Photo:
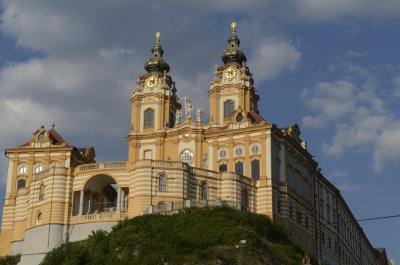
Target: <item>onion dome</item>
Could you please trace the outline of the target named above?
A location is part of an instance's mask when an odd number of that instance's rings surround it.
[[[163,71],[169,72],[170,68],[170,67],[167,62],[164,61],[162,57],[164,52],[162,48],[159,44],[159,40],[160,34],[158,31],[156,34],[156,45],[151,49],[152,55],[152,57],[148,59],[144,67],[145,69],[148,73],[152,72],[155,73],[162,74],[165,72]]]
[[[231,26],[232,30],[232,34],[228,40],[228,48],[224,50],[223,54],[222,54],[221,58],[225,65],[228,63],[234,63],[232,64],[242,65],[242,62],[247,60],[247,59],[243,52],[239,49],[240,41],[236,34],[235,27],[236,29],[236,23],[232,21]]]

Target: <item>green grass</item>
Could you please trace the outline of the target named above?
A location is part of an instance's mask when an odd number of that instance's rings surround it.
[[[277,264],[294,265],[300,264],[303,253],[300,247],[292,243],[281,227],[274,225],[267,216],[243,211],[239,211],[224,207],[210,208],[192,208],[173,215],[149,215],[141,216],[122,222],[115,226],[111,232],[98,231],[92,234],[87,240],[83,241],[64,244],[47,255],[41,264],[45,265],[50,264],[62,265],[67,264],[138,264],[145,265],[160,264],[167,261],[169,265],[176,264],[239,264],[238,259],[242,257],[243,264]],[[240,240],[246,240],[246,245],[241,250],[236,248]],[[317,264],[313,258],[313,264]]]

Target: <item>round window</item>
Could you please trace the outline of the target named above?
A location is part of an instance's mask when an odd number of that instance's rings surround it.
[[[38,136],[38,140],[41,141],[43,141],[45,138],[45,134],[44,133],[40,133]]]
[[[180,156],[180,161],[186,163],[191,163],[193,160],[194,155],[193,154],[190,150],[187,149],[183,151]]]
[[[184,134],[183,137],[187,139],[190,138],[190,134],[188,133]]]
[[[252,153],[256,154],[257,153],[259,152],[259,147],[255,145],[255,146],[252,147]]]
[[[242,154],[242,148],[237,148],[235,152],[237,156],[243,155]]]
[[[40,211],[37,215],[37,224],[41,223],[42,219],[42,214]]]
[[[221,150],[220,152],[220,156],[221,158],[225,158],[226,156],[226,151],[225,150]]]
[[[243,115],[244,114],[240,113],[236,115],[236,121],[238,122],[242,121],[243,117]]]

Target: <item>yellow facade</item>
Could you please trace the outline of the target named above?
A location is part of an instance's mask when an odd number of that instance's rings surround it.
[[[157,42],[146,65],[147,74],[138,77],[131,99],[131,130],[126,138],[129,148],[129,155],[127,161],[95,163],[93,148],[78,149],[67,144],[54,129],[46,130],[42,128],[35,132],[32,140],[25,145],[6,150],[9,160],[6,195],[0,239],[0,255],[15,254],[32,254],[49,250],[64,242],[82,239],[84,235],[76,231],[89,231],[111,225],[120,220],[148,213],[174,211],[186,206],[227,204],[240,209],[268,215],[287,230],[292,240],[297,242],[308,252],[316,254],[315,214],[313,185],[317,164],[306,149],[306,143],[299,138],[300,131],[297,125],[280,128],[264,120],[258,113],[258,95],[244,54],[239,48],[240,43],[234,28],[222,57],[224,65],[216,66],[209,90],[210,110],[209,124],[202,121],[202,109],[193,109],[189,98],[184,98],[185,108],[180,104],[172,77],[168,75],[169,66],[163,59],[163,52],[157,34]],[[32,246],[32,236],[42,235],[43,247]],[[50,227],[46,233],[39,229]]]

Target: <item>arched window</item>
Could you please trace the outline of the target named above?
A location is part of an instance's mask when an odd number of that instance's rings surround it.
[[[19,179],[17,183],[17,189],[24,188],[25,188],[26,183],[25,179]]]
[[[201,199],[206,200],[207,200],[207,184],[204,180],[201,184]]]
[[[248,207],[248,193],[246,189],[243,189],[242,191],[242,195],[241,202],[243,207]]]
[[[144,126],[147,127],[152,127],[154,123],[154,110],[152,109],[147,109],[144,113]]]
[[[219,166],[219,172],[226,172],[227,170],[227,165],[226,164],[222,164],[220,165]]]
[[[39,200],[43,200],[44,198],[44,184],[41,184],[40,187],[39,196]]]
[[[37,165],[35,168],[35,173],[39,173],[39,172],[43,171],[43,166],[41,165]]]
[[[240,162],[236,162],[235,165],[235,172],[239,174],[243,175],[243,162],[239,161]]]
[[[166,177],[165,175],[160,175],[159,180],[159,191],[166,191],[167,186],[167,182]]]
[[[259,179],[260,171],[259,164],[259,160],[257,159],[251,161],[251,175],[252,179]]]
[[[234,109],[234,102],[230,100],[229,100],[224,103],[224,119],[228,119],[231,118],[232,113],[233,115]]]
[[[20,166],[18,172],[20,174],[25,174],[27,171],[27,167],[23,165],[24,166]]]
[[[193,160],[193,153],[189,150],[187,149],[183,151],[180,156],[180,161],[185,163],[189,163],[190,164]]]

